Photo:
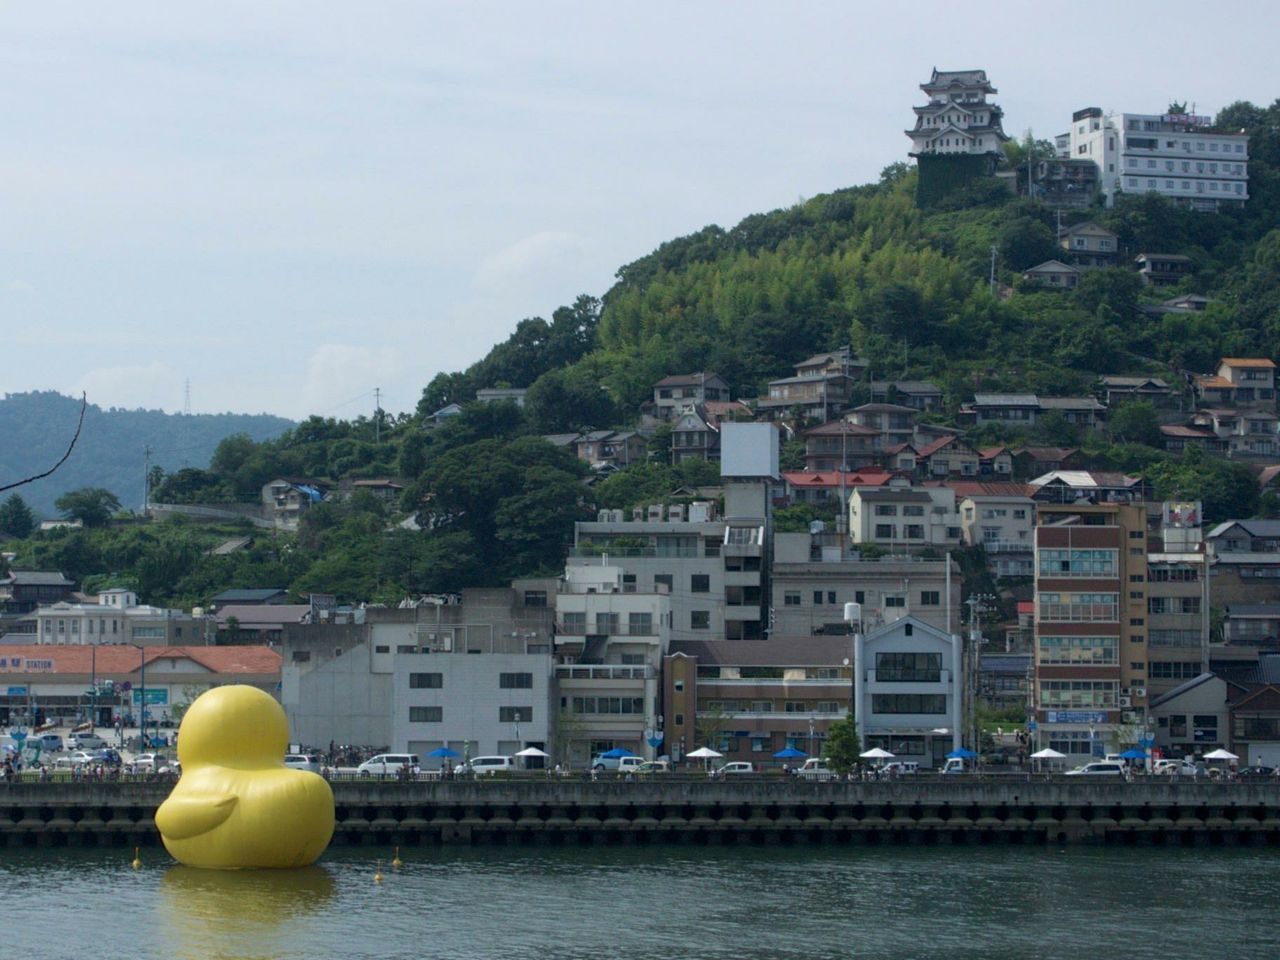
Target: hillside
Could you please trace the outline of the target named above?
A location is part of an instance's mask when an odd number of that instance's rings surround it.
[[[90,403],[86,412],[83,429],[70,459],[52,476],[15,490],[39,517],[57,517],[54,501],[64,492],[85,487],[103,487],[113,492],[125,507],[138,508],[142,500],[145,447],[153,448],[151,463],[172,471],[185,465],[205,467],[221,439],[241,432],[258,441],[274,438],[293,425],[291,421],[270,415],[219,414],[177,415],[151,410],[103,409]],[[74,433],[81,401],[53,392],[6,394],[0,404],[0,485],[47,470],[64,452]]]

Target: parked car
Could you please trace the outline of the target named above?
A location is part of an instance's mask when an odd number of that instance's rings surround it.
[[[1277,768],[1263,765],[1255,765],[1243,768],[1237,773],[1240,780],[1276,780],[1280,775],[1277,770]]]
[[[106,740],[96,733],[82,732],[70,734],[66,741],[67,750],[95,750],[103,748],[107,745]]]
[[[287,754],[284,759],[284,766],[287,768],[304,770],[318,774],[321,769],[321,765],[319,756],[315,754]]]
[[[357,775],[364,777],[378,776],[383,777],[400,775],[402,769],[406,767],[411,770],[420,764],[418,754],[383,754],[372,757],[359,765],[356,771]]]
[[[86,765],[91,766],[100,762],[94,753],[84,750],[71,751],[65,758],[60,758],[60,761],[64,759],[70,761],[75,765]]]
[[[718,779],[730,776],[748,775],[756,772],[752,763],[741,761],[732,761],[710,771],[708,776]]]
[[[973,772],[973,766],[967,763],[965,759],[958,757],[954,757],[946,759],[940,773],[948,775],[959,775]]]
[[[610,757],[602,753],[594,758],[590,765],[590,769],[598,773],[609,771],[626,772],[628,769],[634,771],[637,766],[644,762],[644,758],[637,756]]]
[[[157,772],[163,774],[181,775],[181,765],[179,760],[175,758],[169,760],[165,765],[161,766]]]
[[[169,760],[166,755],[157,753],[143,753],[136,756],[133,761],[133,766],[140,772],[159,772],[164,767],[169,765]]]
[[[456,772],[464,774],[471,773],[477,776],[493,775],[499,772],[511,772],[517,769],[515,759],[511,756],[490,755],[474,757],[457,768]]]
[[[60,735],[51,733],[44,733],[42,734],[33,734],[29,735],[26,741],[27,746],[38,745],[43,753],[52,753],[61,752],[64,748],[63,738]]]
[[[670,773],[672,769],[670,761],[663,759],[642,761],[635,769],[635,774],[661,774]]]
[[[93,752],[97,763],[112,766],[119,766],[122,762],[122,758],[118,751],[113,748],[103,748]]]
[[[1121,761],[1109,761],[1105,760],[1087,763],[1075,769],[1066,772],[1066,776],[1111,776],[1120,777],[1124,776],[1126,769],[1125,763]]]
[[[1156,775],[1178,775],[1195,777],[1203,772],[1195,762],[1184,758],[1171,759],[1171,758],[1156,760],[1152,767],[1152,773]]]
[[[837,775],[827,764],[827,760],[820,758],[809,758],[798,768],[793,773],[801,779],[823,781],[835,779]]]
[[[913,775],[919,772],[919,763],[915,761],[892,761],[881,768],[882,772],[890,776],[896,776]]]

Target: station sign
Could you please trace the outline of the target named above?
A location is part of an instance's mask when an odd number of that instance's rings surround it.
[[[1108,724],[1108,714],[1104,711],[1046,711],[1046,722],[1052,724]]]

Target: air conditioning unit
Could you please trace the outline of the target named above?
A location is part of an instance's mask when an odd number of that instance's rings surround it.
[[[1127,708],[1132,706],[1132,698],[1129,696],[1119,696],[1119,706],[1122,708]]]
[[[1133,689],[1133,696],[1140,699],[1147,697],[1147,691],[1145,687],[1137,687]]]
[[[597,522],[604,523],[610,522],[611,518],[611,510],[599,510],[597,517]]]
[[[1140,722],[1140,716],[1137,712],[1131,711],[1126,711],[1121,714],[1122,723],[1127,724],[1135,724]]]
[[[430,649],[432,653],[451,653],[453,650],[453,638],[449,635],[442,635],[441,637],[430,644]]]

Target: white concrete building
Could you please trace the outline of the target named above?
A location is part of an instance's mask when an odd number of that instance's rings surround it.
[[[988,565],[997,576],[1033,576],[1034,527],[1035,505],[1027,485],[1014,483],[983,483],[962,481],[952,485],[960,502],[961,523],[966,545],[983,546],[987,554]]]
[[[942,486],[914,486],[904,478],[895,478],[883,486],[871,488],[856,488],[850,498],[850,533],[853,544],[874,544],[898,552],[908,553],[930,548],[941,550],[957,547],[962,539],[962,529],[954,489]]]
[[[77,644],[135,643],[150,646],[210,644],[217,630],[213,617],[197,616],[181,610],[139,605],[135,592],[117,587],[98,594],[97,603],[73,603],[65,601],[37,608],[34,615],[37,622],[35,638],[37,643],[58,645]]]
[[[1183,114],[1154,115],[1129,113],[1105,114],[1097,107],[1076,111],[1073,117],[1068,149],[1070,158],[1092,160],[1100,170],[1099,184],[1109,206],[1113,205],[1117,193],[1155,193],[1198,210],[1216,210],[1223,205],[1241,205],[1248,200],[1248,136],[1241,132],[1217,132],[1210,117]]]
[[[854,636],[854,713],[865,748],[882,747],[899,759],[919,762],[921,767],[942,767],[947,753],[961,745],[964,670],[961,640],[913,617],[905,617]]]

